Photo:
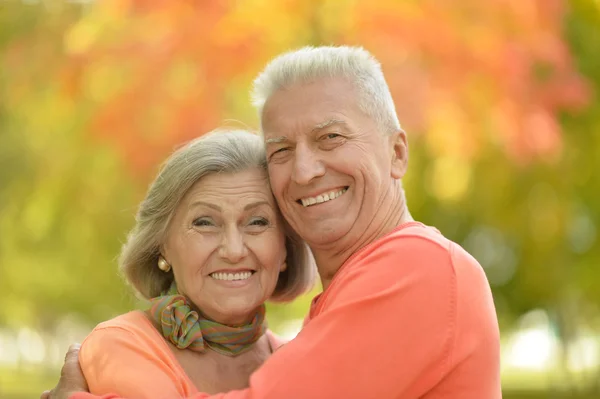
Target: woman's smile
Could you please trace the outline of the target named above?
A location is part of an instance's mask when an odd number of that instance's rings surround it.
[[[247,269],[241,269],[239,270],[222,270],[211,273],[209,275],[215,283],[225,287],[237,288],[244,287],[254,282],[256,271]]]

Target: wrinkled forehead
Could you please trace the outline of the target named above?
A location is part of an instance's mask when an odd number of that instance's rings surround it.
[[[197,180],[183,196],[183,202],[191,202],[203,198],[211,198],[217,201],[225,201],[230,202],[241,201],[244,199],[252,199],[261,198],[269,200],[272,199],[272,195],[269,184],[266,170],[259,168],[252,168],[247,170],[236,172],[214,172],[206,175]]]
[[[305,83],[301,83],[275,91],[266,101],[261,113],[261,125],[263,137],[267,140],[294,133],[307,133],[341,122],[348,124],[361,112],[354,88],[350,83],[342,79],[326,79]]]

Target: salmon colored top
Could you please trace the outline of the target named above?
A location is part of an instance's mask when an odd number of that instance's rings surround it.
[[[436,230],[416,222],[409,222],[360,250],[347,260],[336,274],[327,290],[315,299],[304,327],[295,339],[282,347],[251,376],[249,388],[216,395],[209,398],[242,399],[275,398],[304,399],[311,398],[376,398],[429,399],[446,398],[469,399],[501,399],[499,329],[490,288],[484,272],[476,260],[458,245],[446,239]],[[93,394],[75,393],[69,399],[94,399]],[[191,396],[195,399],[208,398],[206,394],[199,393]],[[115,395],[107,395],[103,399],[117,399]],[[162,399],[162,395],[154,395],[153,399]]]
[[[163,337],[142,311],[133,311],[100,324],[83,341],[79,354],[79,361],[91,392],[98,394],[114,393],[124,397],[136,399],[165,398],[178,398],[190,396],[198,393],[198,391],[181,366]],[[267,329],[267,334],[272,348],[276,349],[284,343]]]

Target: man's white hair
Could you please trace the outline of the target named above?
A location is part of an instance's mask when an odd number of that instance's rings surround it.
[[[393,100],[379,63],[370,53],[361,47],[339,46],[329,46],[313,47],[309,46],[293,51],[285,53],[273,59],[258,76],[254,81],[254,85],[252,93],[252,102],[261,117],[264,106],[270,96],[277,91],[295,84],[309,82],[325,78],[345,78],[357,89],[359,108],[375,120],[382,132],[391,134],[401,129]]]

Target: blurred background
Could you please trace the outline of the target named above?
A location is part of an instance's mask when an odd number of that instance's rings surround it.
[[[258,127],[248,94],[253,78],[274,55],[302,45],[359,44],[371,51],[382,63],[411,146],[410,168],[405,183],[410,208],[415,218],[435,227],[470,251],[482,264],[492,286],[502,331],[504,398],[600,398],[600,99],[600,0],[464,0],[448,2],[431,0],[209,0],[0,1],[0,397],[7,399],[32,398],[55,384],[67,345],[80,340],[99,322],[139,306],[117,273],[116,258],[137,206],[162,160],[179,144],[221,125]],[[269,321],[274,331],[292,338],[301,326],[311,295],[287,306],[270,306]]]

